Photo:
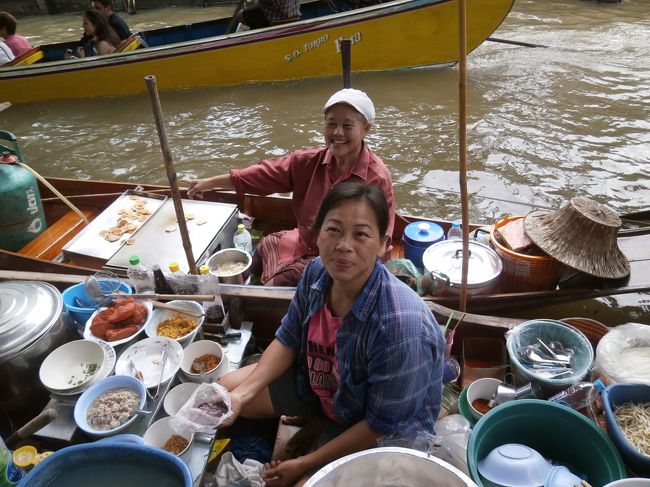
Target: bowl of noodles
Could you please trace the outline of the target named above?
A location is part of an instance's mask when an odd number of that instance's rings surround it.
[[[166,309],[158,308],[153,311],[151,319],[144,330],[148,337],[153,337],[164,336],[176,340],[184,347],[193,341],[204,320],[204,315],[199,318]],[[195,301],[175,300],[168,303],[178,308],[183,308],[195,312],[203,313],[203,308],[201,304]]]
[[[207,262],[210,274],[216,275],[221,283],[230,284],[246,284],[250,276],[250,269],[252,262],[252,256],[248,253],[240,249],[232,248],[228,248],[219,251],[212,255]]]

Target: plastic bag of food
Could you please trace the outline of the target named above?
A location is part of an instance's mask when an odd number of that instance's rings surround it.
[[[596,351],[595,366],[599,373],[607,376],[617,383],[637,383],[650,385],[650,326],[638,323],[628,323],[612,329],[602,337],[598,344]]]
[[[217,383],[202,383],[192,394],[189,398],[176,414],[176,418],[179,418],[188,423],[188,428],[195,432],[211,432],[232,415],[230,396],[226,389]]]
[[[217,276],[210,274],[202,275],[198,285],[200,295],[201,294],[215,295],[215,299],[212,301],[207,301],[202,303],[206,314],[206,321],[209,323],[221,323],[226,315],[219,288],[219,281]]]
[[[459,414],[453,414],[438,420],[435,425],[436,431],[434,446],[428,452],[449,463],[469,475],[467,463],[467,448],[471,432],[471,426],[468,420]]]

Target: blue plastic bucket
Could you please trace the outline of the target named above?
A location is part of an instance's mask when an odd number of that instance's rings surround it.
[[[62,292],[62,296],[65,309],[64,312],[67,313],[74,322],[76,329],[82,333],[86,323],[92,314],[96,311],[97,307],[82,307],[76,302],[76,298],[80,299],[84,302],[93,303],[92,299],[85,293],[84,287],[84,283],[80,283],[67,288]],[[132,293],[132,289],[130,285],[122,281],[118,291],[125,293]]]
[[[438,224],[431,222],[419,221],[408,224],[404,231],[402,239],[404,246],[404,257],[412,261],[416,267],[422,269],[423,265],[422,258],[425,251],[429,246],[445,239],[444,230]]]
[[[192,487],[192,478],[189,468],[182,460],[163,450],[143,445],[124,443],[99,443],[74,445],[58,451],[38,464],[19,482],[18,487],[70,487],[101,486],[140,487],[149,486]]]

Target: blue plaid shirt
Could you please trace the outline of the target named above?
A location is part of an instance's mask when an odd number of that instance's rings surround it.
[[[345,317],[336,337],[337,348],[336,355],[340,377],[339,385],[333,399],[334,413],[343,425],[350,426],[365,418],[374,432],[386,435],[414,436],[423,431],[434,434],[434,425],[440,409],[444,344],[441,330],[432,314],[419,296],[390,273],[381,263],[377,262],[367,283],[351,309]],[[323,306],[331,280],[318,257],[310,262],[299,281],[295,296],[276,334],[277,340],[298,352],[297,388],[300,397],[310,400],[315,399],[308,380],[306,361],[307,330],[311,317]]]

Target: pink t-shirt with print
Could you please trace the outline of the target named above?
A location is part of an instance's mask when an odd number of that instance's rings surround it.
[[[342,318],[332,316],[327,306],[323,306],[318,312],[313,315],[308,326],[307,349],[307,362],[311,387],[315,394],[319,397],[322,409],[326,416],[335,422],[339,422],[333,411],[333,397],[338,387],[340,377],[336,355],[336,334],[342,323]]]

